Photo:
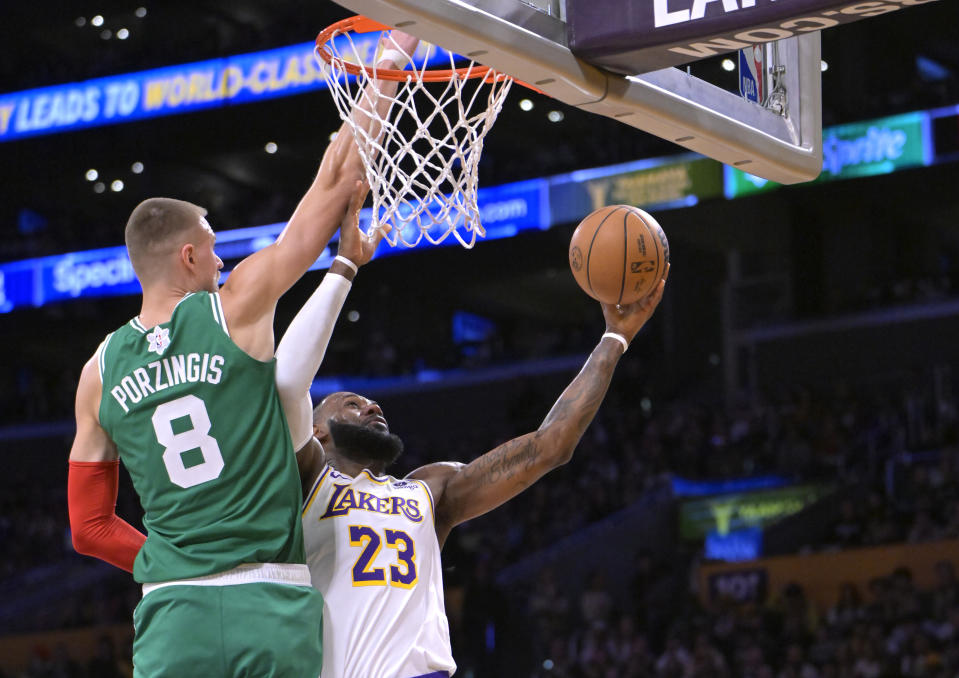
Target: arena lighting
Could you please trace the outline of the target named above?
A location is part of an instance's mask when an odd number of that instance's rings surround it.
[[[518,104],[520,109],[524,111],[529,111],[533,109],[534,105],[530,99],[525,98],[520,100]]]
[[[87,170],[85,174],[86,181],[95,181],[98,177],[98,171],[92,168]]]
[[[278,148],[277,144],[271,141],[265,144],[264,149],[268,154],[274,154],[277,152]]]
[[[113,192],[119,192],[123,190],[124,186],[124,182],[119,179],[112,182],[110,187]]]
[[[94,184],[93,189],[95,193],[100,194],[104,192],[106,187],[104,183],[99,181]]]
[[[547,117],[550,122],[558,123],[563,120],[565,116],[562,112],[557,110],[553,110],[548,113]]]
[[[735,64],[732,59],[724,58],[721,63],[723,70],[730,72],[735,69]]]
[[[331,133],[330,132],[329,138],[328,136],[330,142],[331,142],[337,138],[338,133],[339,132],[335,131]]]
[[[100,34],[101,39],[105,40],[109,40],[112,36],[112,31],[109,29],[104,29]]]
[[[84,27],[86,24],[86,18],[82,16],[75,18],[75,26],[80,27]]]
[[[347,315],[347,319],[351,322],[355,323],[359,320],[360,316],[359,312],[355,310],[350,310]]]
[[[828,64],[825,60],[821,60],[821,72],[826,72],[828,69]]]
[[[141,174],[144,170],[144,166],[142,162],[136,161],[131,166],[131,172],[135,174]]]
[[[126,40],[129,36],[129,30],[126,28],[122,28],[117,31],[117,38],[120,40]]]
[[[147,14],[147,10],[146,8],[141,6],[136,9],[134,13],[137,18],[144,18]]]
[[[95,15],[91,20],[91,24],[96,27],[102,26],[104,22],[104,19],[102,15]]]

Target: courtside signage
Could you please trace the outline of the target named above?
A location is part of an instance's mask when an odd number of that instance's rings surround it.
[[[690,153],[574,172],[551,179],[549,202],[555,222],[575,222],[596,209],[612,204],[642,205],[647,209],[664,209],[693,206],[703,199],[718,197],[722,194],[722,180],[721,165],[710,159]]]
[[[826,128],[823,133],[823,172],[812,183],[884,174],[905,168],[928,165],[932,162],[932,140],[930,118],[928,112],[916,112],[887,118]],[[776,189],[781,185],[728,166],[724,166],[725,195],[728,199]]]
[[[749,568],[716,573],[709,576],[708,581],[708,593],[710,602],[716,602],[726,600],[737,603],[754,602],[761,602],[765,599],[768,586],[768,574],[765,568]]]
[[[272,50],[127,74],[0,95],[0,142],[42,134],[50,134],[153,117],[190,112],[215,107],[252,102],[324,88],[326,84],[313,55],[314,44],[310,42]],[[373,34],[357,37],[355,43],[372,58],[376,45]],[[428,63],[448,62],[448,52],[434,47]]]
[[[725,536],[745,528],[761,528],[798,512],[817,501],[831,491],[830,487],[818,485],[805,485],[712,497],[681,502],[679,513],[680,536],[687,540],[699,540],[711,535]]]
[[[20,308],[41,306],[59,301],[75,299],[136,294],[141,291],[124,245],[0,264],[0,313],[10,312]],[[510,237],[521,231],[548,229],[552,223],[549,216],[547,179],[536,179],[479,190],[478,194],[480,211],[487,234],[484,241]],[[217,254],[226,261],[237,261],[272,243],[284,228],[285,222],[262,226],[220,231],[217,235]],[[326,269],[332,262],[332,253],[327,247],[310,270]],[[388,256],[407,252],[410,248],[392,248],[384,241],[376,256]],[[365,208],[360,215],[360,226],[366,228],[371,222],[371,208]],[[415,250],[433,246],[424,240]],[[440,245],[450,245],[449,240]]]
[[[643,73],[802,34],[933,2],[939,0],[882,0],[868,1],[832,0],[645,0],[641,2],[624,2],[620,0],[570,0],[566,6],[570,49],[582,60],[628,75]]]
[[[544,230],[560,224],[574,223],[590,212],[609,203],[641,204],[657,211],[695,205],[699,200],[720,197],[725,174],[725,194],[730,199],[779,186],[692,153],[577,171],[567,174],[480,189],[478,193],[480,214],[488,235],[482,240],[504,239],[526,230]],[[69,299],[134,294],[140,291],[124,248],[120,246],[4,263],[0,264],[0,313]],[[820,181],[892,171],[901,168],[930,163],[932,154],[929,113],[922,112],[828,129],[825,135],[825,166]],[[226,261],[236,261],[273,242],[285,223],[219,231],[216,252]],[[674,488],[678,495],[713,493],[756,488],[752,483],[735,487],[696,486],[678,481]],[[407,252],[408,248],[391,248],[383,242],[376,256],[387,256]],[[327,249],[311,269],[327,268],[333,258]],[[362,210],[360,220],[363,227],[370,225],[371,209]],[[417,249],[432,246],[424,241]],[[951,114],[953,109],[945,110],[940,115]],[[455,242],[448,238],[443,245]]]

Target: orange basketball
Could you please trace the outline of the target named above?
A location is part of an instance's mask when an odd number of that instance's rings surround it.
[[[669,259],[669,248],[666,235],[653,217],[641,209],[627,205],[615,205],[601,208],[588,215],[574,231],[569,248],[569,260],[574,277],[582,289],[592,297],[604,303],[625,305],[641,299],[653,290],[663,276]]]

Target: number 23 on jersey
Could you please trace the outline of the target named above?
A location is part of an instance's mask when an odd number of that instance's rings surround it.
[[[387,585],[386,568],[373,566],[384,542],[388,548],[396,549],[396,563],[389,566],[389,585],[402,588],[411,588],[415,585],[417,578],[414,540],[406,533],[400,530],[384,529],[382,539],[378,532],[369,526],[351,525],[349,529],[350,545],[362,548],[352,569],[353,586],[368,586]]]

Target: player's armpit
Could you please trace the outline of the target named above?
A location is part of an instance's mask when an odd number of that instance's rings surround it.
[[[548,444],[548,437],[537,431],[506,442],[468,464],[430,465],[409,475],[427,481],[434,496],[437,534],[441,544],[452,528],[461,523],[486,513],[519,494],[551,470],[567,462],[570,457],[560,446]]]
[[[304,499],[309,496],[311,490],[326,463],[325,452],[320,442],[315,438],[311,437],[307,443],[296,451],[296,457]]]

